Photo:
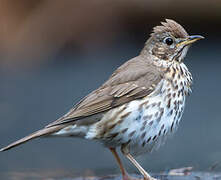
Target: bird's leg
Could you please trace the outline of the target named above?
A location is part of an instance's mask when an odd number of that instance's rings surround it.
[[[132,154],[127,153],[129,154],[125,154],[125,155],[134,165],[140,172],[144,177],[144,180],[152,180],[153,179],[140,165],[131,155]]]
[[[132,180],[135,178],[130,177],[124,168],[119,156],[118,155],[115,148],[109,148],[112,153],[114,156],[119,166],[120,170],[122,174],[123,180]]]
[[[144,180],[156,180],[156,179],[150,176],[140,165],[132,156],[127,150],[125,151],[126,150],[122,148],[121,150],[125,157],[127,157],[133,164],[140,172],[144,177]]]

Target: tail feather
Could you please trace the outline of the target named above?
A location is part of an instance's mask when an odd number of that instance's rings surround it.
[[[53,127],[45,128],[35,132],[23,138],[16,141],[1,149],[0,148],[0,152],[3,151],[9,150],[10,149],[14,147],[22,144],[28,141],[42,136],[46,136],[58,131],[64,127],[60,126],[55,126]]]

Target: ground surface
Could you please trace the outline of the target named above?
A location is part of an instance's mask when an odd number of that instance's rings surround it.
[[[49,173],[38,173],[34,172],[30,173],[14,172],[15,173],[4,174],[1,178],[1,179],[8,180],[121,180],[121,176],[117,175],[99,176],[100,177],[94,176],[73,177],[73,174],[59,174],[59,172]],[[193,172],[189,173],[184,172],[184,173],[177,171],[179,172],[170,172],[167,174],[152,174],[152,176],[158,179],[163,180],[221,180],[221,173],[215,172]],[[132,176],[139,178],[143,177],[133,174]]]
[[[153,173],[153,177],[154,177],[161,180],[217,180],[221,179],[221,173],[212,173],[198,172],[194,172],[187,175],[154,175]],[[106,177],[96,177],[82,178],[84,177],[73,178],[73,180],[117,180],[121,180],[121,176],[108,176]],[[65,178],[61,180],[72,180],[72,179]],[[134,176],[139,177],[139,176],[134,175]],[[140,178],[142,178],[141,176]]]

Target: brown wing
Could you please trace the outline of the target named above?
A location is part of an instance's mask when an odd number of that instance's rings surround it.
[[[62,124],[69,123],[73,123],[77,120],[93,115],[103,112],[133,100],[149,95],[154,90],[155,86],[159,83],[162,78],[162,74],[158,68],[150,63],[147,62],[149,61],[139,56],[127,62],[117,69],[107,81],[98,89],[94,91],[87,96],[83,99],[72,109],[65,115],[56,121],[50,124],[46,127],[56,126]]]

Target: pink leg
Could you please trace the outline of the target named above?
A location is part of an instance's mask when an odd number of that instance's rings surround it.
[[[120,170],[122,174],[123,180],[133,180],[137,178],[130,177],[124,168],[119,156],[118,155],[115,149],[116,148],[109,148],[112,153],[114,156],[119,166]]]
[[[129,153],[124,155],[136,166],[134,167],[138,167],[137,168],[144,177],[144,180],[153,180],[156,178],[151,177],[139,164]]]

